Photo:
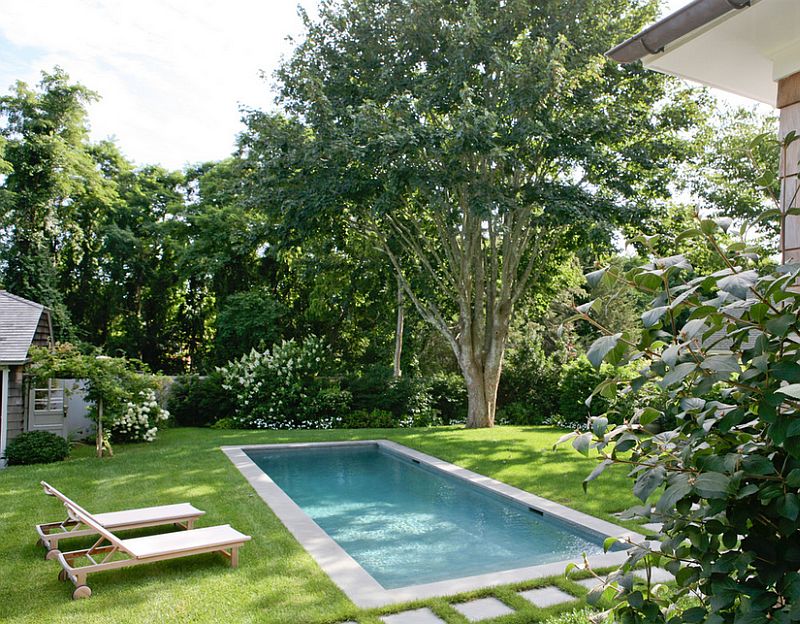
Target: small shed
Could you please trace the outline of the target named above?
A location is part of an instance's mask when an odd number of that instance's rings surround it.
[[[53,343],[53,333],[50,311],[42,305],[12,294],[0,289],[0,458],[4,455],[7,442],[26,430],[33,428],[49,429],[62,434],[63,426],[63,394],[57,384],[48,384],[48,388],[26,388],[24,372],[31,346],[51,347]],[[47,418],[37,419],[38,414],[44,412],[57,416],[61,407],[61,420],[54,419],[49,427]]]

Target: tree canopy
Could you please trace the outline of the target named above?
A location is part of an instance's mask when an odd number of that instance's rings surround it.
[[[470,395],[470,425],[491,426],[506,339],[513,310],[529,288],[542,288],[576,248],[609,244],[614,228],[647,212],[653,199],[667,195],[673,167],[689,149],[681,133],[692,129],[699,106],[668,79],[636,67],[619,67],[602,56],[610,44],[652,18],[652,6],[613,0],[577,0],[570,2],[442,2],[433,0],[323,2],[318,20],[307,20],[307,36],[279,73],[285,118],[258,116],[249,128],[261,138],[246,143],[255,153],[255,176],[303,181],[282,186],[278,202],[271,204],[284,222],[308,229],[336,221],[360,232],[384,253],[418,312],[445,337],[461,367]]]

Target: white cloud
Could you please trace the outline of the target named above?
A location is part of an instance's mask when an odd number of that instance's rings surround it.
[[[256,3],[245,0],[140,0],[132,3],[109,0],[39,0],[32,2],[0,0],[0,33],[10,45],[1,51],[0,88],[8,87],[18,78],[35,84],[41,71],[60,65],[76,80],[101,94],[102,100],[89,108],[94,139],[116,136],[124,153],[140,164],[157,162],[174,169],[187,163],[223,158],[232,151],[235,134],[241,129],[239,105],[270,108],[274,98],[270,83],[259,77],[261,69],[271,74],[291,48],[285,37],[302,33],[302,25],[297,13],[297,0],[268,0]],[[303,0],[302,4],[312,11],[315,0]]]

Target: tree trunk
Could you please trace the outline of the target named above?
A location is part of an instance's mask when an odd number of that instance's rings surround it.
[[[473,354],[473,350],[467,345],[463,345],[459,363],[466,383],[468,399],[468,410],[466,426],[470,428],[494,427],[497,393],[501,372],[505,342],[503,338],[502,345],[496,345],[491,349],[484,359],[476,358]]]
[[[405,312],[404,292],[402,282],[398,276],[397,283],[397,319],[394,358],[393,363],[393,374],[394,378],[400,378],[402,374],[401,365],[401,361],[403,345],[404,320]]]

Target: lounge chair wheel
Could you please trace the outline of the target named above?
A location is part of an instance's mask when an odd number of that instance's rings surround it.
[[[88,586],[82,585],[76,588],[73,592],[72,596],[73,600],[85,599],[90,597],[92,593],[91,589]]]
[[[51,549],[53,550],[48,550],[45,555],[45,560],[50,560],[57,559],[60,552],[58,549]]]
[[[69,578],[67,573],[66,570],[61,569],[58,574],[58,580],[62,582],[65,582]]]

